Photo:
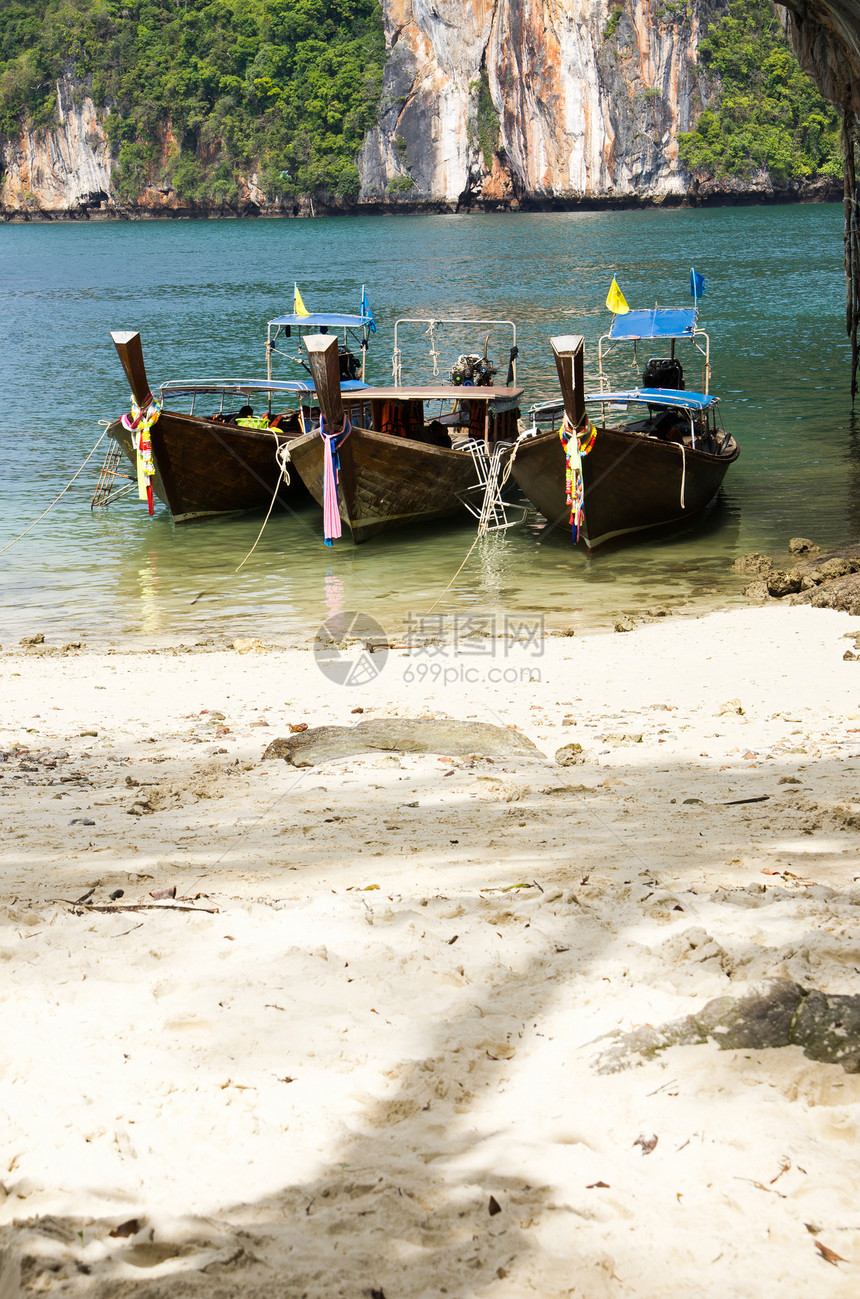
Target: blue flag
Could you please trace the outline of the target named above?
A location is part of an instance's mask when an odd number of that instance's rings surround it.
[[[363,286],[362,291],[360,309],[360,314],[365,317],[369,318],[369,326],[370,332],[375,334],[377,332],[374,318],[366,292],[365,286]]]
[[[703,296],[705,292],[705,280],[703,275],[691,269],[690,288],[690,295],[697,301],[699,297]]]

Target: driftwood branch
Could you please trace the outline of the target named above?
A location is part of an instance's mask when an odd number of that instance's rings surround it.
[[[91,912],[116,913],[139,912],[145,910],[152,910],[174,912],[194,912],[212,914],[219,914],[219,908],[204,908],[188,905],[165,905],[157,902],[132,904],[83,904],[67,899],[56,899],[55,901],[69,906],[75,910],[77,914],[83,914]]]

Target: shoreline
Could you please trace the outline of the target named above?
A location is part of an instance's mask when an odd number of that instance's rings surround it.
[[[81,221],[100,221],[292,219],[309,220],[325,217],[468,215],[504,214],[514,216],[544,213],[671,210],[691,208],[770,206],[843,202],[842,187],[829,181],[802,182],[782,189],[695,187],[680,193],[629,195],[535,195],[499,200],[471,199],[467,202],[442,199],[379,201],[345,204],[308,203],[303,200],[261,205],[250,202],[235,207],[167,206],[161,204],[150,207],[120,206],[103,200],[66,209],[0,209],[0,223],[17,224]]]
[[[272,1288],[333,1298],[348,1288],[416,1299],[445,1287],[450,1294],[662,1297],[671,1281],[685,1295],[766,1294],[855,1293],[860,1260],[853,1153],[860,1130],[860,1077],[786,1047],[719,1051],[715,1044],[677,1046],[608,1075],[597,1071],[604,1036],[682,1019],[712,1000],[783,978],[830,995],[860,996],[856,949],[860,668],[847,659],[860,625],[849,613],[777,604],[639,624],[627,634],[546,638],[540,656],[525,644],[503,662],[532,674],[515,683],[491,680],[494,654],[466,655],[478,679],[414,678],[437,655],[392,649],[381,672],[356,686],[336,685],[303,650],[254,646],[197,653],[7,650],[0,657],[9,700],[0,737],[5,839],[0,945],[5,972],[1,1232],[10,1297],[49,1287],[153,1298],[170,1295],[249,1299]],[[419,717],[488,722],[532,741],[535,757],[373,752],[303,768],[261,758],[270,741],[291,729]]]

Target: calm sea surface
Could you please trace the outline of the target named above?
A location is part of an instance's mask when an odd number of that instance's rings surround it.
[[[518,324],[519,379],[531,401],[557,392],[548,337],[581,331],[593,366],[598,336],[609,327],[604,300],[613,273],[632,307],[688,305],[691,265],[707,277],[700,321],[711,337],[713,391],[723,396],[723,418],[743,447],[714,511],[688,531],[586,556],[562,528],[543,538],[535,519],[480,543],[435,613],[544,613],[550,626],[583,630],[655,605],[690,612],[737,601],[743,581],[729,571],[735,557],[752,549],[783,555],[790,536],[805,535],[826,546],[853,538],[860,524],[860,457],[849,397],[839,204],[735,209],[521,215],[22,225],[0,225],[0,550],[22,532],[64,488],[103,430],[98,425],[127,408],[128,390],[108,331],[139,328],[151,381],[229,374],[264,378],[266,320],[291,308],[295,280],[309,309],[356,311],[365,282],[379,328],[369,356],[369,378],[389,382],[394,319],[406,316],[511,318]],[[362,609],[392,630],[429,608],[450,581],[474,539],[469,520],[392,533],[355,549],[349,539],[325,548],[318,510],[273,514],[254,553],[238,574],[265,513],[175,527],[161,505],[152,520],[134,494],[96,511],[89,506],[105,443],[69,491],[24,539],[0,556],[0,639],[6,643],[41,630],[50,641],[84,638],[92,643],[129,635],[176,641],[223,633],[302,643],[333,610]],[[404,374],[429,379],[428,340],[415,331],[404,355]],[[461,349],[441,339],[443,372]]]

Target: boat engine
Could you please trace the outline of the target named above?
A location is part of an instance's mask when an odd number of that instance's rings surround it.
[[[360,373],[361,364],[354,354],[348,349],[341,349],[338,356],[339,364],[339,376],[341,381],[358,380]]]
[[[653,388],[677,390],[683,390],[685,386],[682,366],[675,358],[650,358],[646,365],[642,377],[642,386],[646,388]]]
[[[491,386],[498,367],[493,365],[486,357],[475,354],[465,354],[459,356],[451,371],[451,383],[456,386]]]

